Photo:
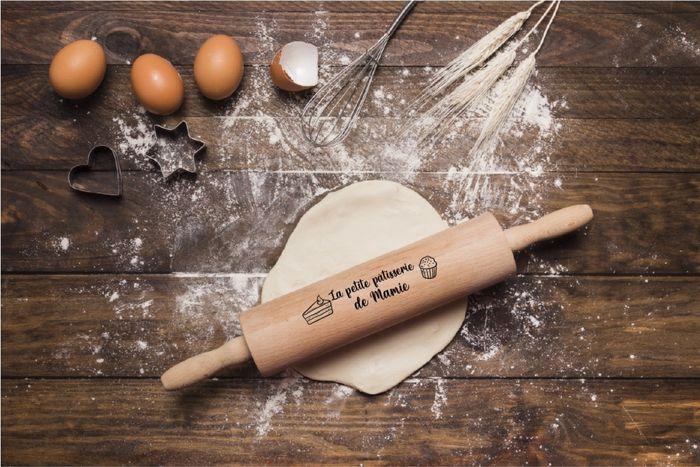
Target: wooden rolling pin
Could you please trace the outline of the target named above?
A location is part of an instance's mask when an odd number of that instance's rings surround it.
[[[576,230],[591,220],[594,214],[588,205],[575,205],[546,215],[534,222],[503,230],[493,215],[488,213],[450,228],[248,310],[240,318],[243,334],[216,349],[190,358],[172,367],[161,376],[163,387],[169,390],[182,388],[207,378],[222,368],[241,364],[252,358],[263,376],[272,375],[288,367],[323,354],[502,281],[517,272],[513,253],[539,241],[553,238]]]

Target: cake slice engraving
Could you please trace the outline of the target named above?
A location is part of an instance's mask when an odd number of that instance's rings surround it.
[[[331,301],[318,296],[316,300],[306,309],[302,315],[306,321],[308,325],[315,323],[328,316],[332,315],[333,311]]]

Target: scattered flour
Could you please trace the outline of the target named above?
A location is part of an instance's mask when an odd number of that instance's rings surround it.
[[[679,46],[683,51],[690,54],[695,57],[700,56],[700,45],[696,41],[690,38],[677,24],[669,29],[669,35],[670,39],[674,44]]]
[[[441,352],[441,353],[437,355],[438,359],[442,365],[446,366],[450,366],[452,362],[447,354],[447,352]]]
[[[260,17],[256,19],[255,35],[260,50],[269,54],[274,54],[277,50],[277,43],[274,37],[277,26],[276,19],[264,18]]]
[[[352,395],[356,391],[352,388],[341,384],[336,384],[333,390],[323,404],[327,407],[327,416],[330,418],[339,418],[346,399]]]
[[[282,412],[287,398],[287,392],[281,389],[268,399],[267,399],[259,414],[258,419],[257,432],[258,436],[266,435],[270,430],[272,417]]]
[[[144,108],[140,108],[137,112],[126,113],[120,116],[115,116],[112,120],[115,125],[115,142],[120,156],[144,169],[150,167],[148,163],[146,155],[149,149],[155,144],[156,140],[152,122]]]
[[[223,332],[225,338],[229,339],[240,335],[239,313],[252,307],[259,302],[259,290],[265,275],[251,274],[232,274],[216,275],[175,273],[174,276],[183,279],[184,290],[175,296],[175,321],[181,329],[186,329],[185,333],[188,343],[195,343],[205,339],[209,340]]]
[[[490,348],[485,352],[477,356],[477,360],[479,360],[483,361],[492,359],[501,349],[496,346],[494,346]]]
[[[446,389],[444,385],[444,380],[441,378],[437,378],[435,381],[435,390],[434,401],[431,407],[431,411],[433,414],[435,419],[438,419],[442,417],[442,408],[446,405],[447,401]]]
[[[128,237],[105,238],[102,244],[127,271],[167,269],[187,272],[196,264],[197,271],[171,274],[177,280],[166,300],[172,300],[172,316],[155,319],[151,310],[155,296],[162,300],[163,294],[137,277],[90,288],[75,287],[74,293],[87,295],[100,294],[114,313],[114,320],[144,323],[136,340],[131,331],[123,336],[113,322],[73,337],[53,358],[69,359],[68,349],[83,348],[91,357],[87,367],[75,367],[76,372],[87,370],[98,376],[106,366],[104,357],[129,352],[136,367],[125,370],[155,376],[163,360],[176,349],[155,339],[165,328],[184,333],[188,346],[235,337],[240,334],[239,313],[257,304],[267,265],[249,253],[279,249],[299,216],[325,193],[350,182],[370,178],[388,178],[420,189],[424,172],[439,178],[434,191],[453,194],[442,215],[452,223],[487,209],[509,213],[514,220],[527,220],[538,214],[549,189],[564,187],[561,178],[545,187],[546,174],[555,168],[549,159],[560,124],[554,116],[556,108],[566,108],[566,101],[551,101],[535,83],[527,86],[495,147],[468,161],[465,147],[473,140],[494,94],[487,96],[482,106],[455,123],[454,129],[432,148],[422,151],[411,139],[396,141],[406,100],[395,98],[392,87],[377,81],[366,103],[366,113],[348,139],[333,148],[311,148],[299,132],[297,114],[309,96],[281,93],[270,83],[266,70],[253,67],[245,76],[241,90],[226,104],[220,122],[221,140],[211,142],[199,175],[164,182],[145,154],[154,143],[153,123],[143,108],[113,118],[115,145],[128,163],[146,172],[136,189],[148,189],[155,220],[136,219],[128,229]],[[543,336],[557,306],[541,298],[544,290],[517,283],[506,285],[503,297],[512,297],[512,301],[487,301],[492,305],[473,308],[458,338],[467,350],[445,351],[437,357],[446,370],[460,367],[479,375],[495,369],[507,372],[511,363],[502,361],[508,344],[496,318],[510,322],[509,329],[520,329],[523,349],[529,351],[543,345]],[[270,392],[251,416],[251,428],[261,437],[275,430],[275,419],[299,405],[305,393],[303,378],[289,375],[281,380],[267,379],[261,382],[261,390]],[[317,11],[307,39],[322,47],[321,82],[338,70],[330,65],[349,62],[364,49],[336,51],[326,35],[328,12]],[[442,418],[447,399],[447,379],[411,380],[374,400],[397,411],[410,407],[405,388],[425,384],[435,393],[431,411],[436,420]],[[277,21],[258,18],[254,37],[258,51],[271,54],[279,47]],[[336,385],[325,400],[328,419],[337,418],[347,399],[359,396],[346,386]],[[393,68],[395,86],[415,85],[417,78],[427,79],[433,69]],[[402,415],[378,437],[367,436],[368,445],[388,445],[401,431],[406,415]],[[55,249],[66,252],[72,244],[66,236],[54,243]],[[164,242],[171,248],[165,255],[154,255],[150,248]],[[209,245],[201,245],[201,238],[226,239]],[[564,361],[560,354],[549,356],[556,365]],[[260,222],[260,212],[277,221]]]
[[[335,388],[325,402],[327,404],[335,403],[335,402],[343,400],[350,396],[354,392],[353,388],[340,384],[336,384]]]
[[[270,380],[265,382],[266,386],[274,387],[274,391],[259,408],[258,412],[255,416],[254,424],[256,432],[258,436],[265,436],[273,429],[272,424],[273,417],[283,413],[290,395],[298,400],[303,394],[302,378],[298,376],[292,376],[276,381]]]
[[[547,192],[543,190],[541,178],[545,172],[555,169],[549,158],[560,124],[552,117],[552,109],[567,104],[563,101],[550,102],[537,86],[529,84],[516,104],[511,117],[500,132],[500,140],[462,165],[449,167],[444,188],[454,194],[445,216],[458,220],[485,210],[503,211],[514,215],[514,221],[524,221],[542,213],[538,206],[546,198]],[[489,103],[500,91],[498,84],[477,112],[483,112]],[[524,147],[519,142],[526,133],[533,140],[529,146]],[[507,175],[507,180],[497,175]]]

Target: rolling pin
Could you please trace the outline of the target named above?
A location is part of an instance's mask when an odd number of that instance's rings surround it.
[[[316,357],[502,281],[517,272],[513,253],[539,241],[553,238],[576,230],[591,220],[594,214],[588,205],[575,205],[553,212],[531,223],[503,230],[494,215],[487,213],[282,296],[254,307],[241,315],[240,321],[243,334],[216,349],[190,358],[170,368],[160,378],[166,390],[180,389],[207,378],[223,368],[241,364],[252,358],[262,376],[272,375],[288,367]]]

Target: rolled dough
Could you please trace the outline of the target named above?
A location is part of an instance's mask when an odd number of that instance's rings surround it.
[[[446,224],[434,208],[417,193],[399,184],[388,181],[367,181],[356,183],[329,194],[302,216],[290,237],[276,264],[267,277],[262,289],[261,301],[265,302],[382,254],[447,228]],[[346,384],[368,394],[377,394],[388,390],[419,369],[448,344],[459,330],[465,317],[466,300],[445,306],[300,365],[296,369],[309,378]]]

